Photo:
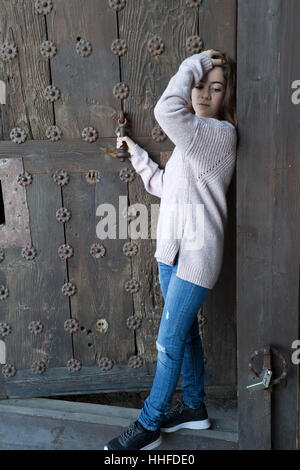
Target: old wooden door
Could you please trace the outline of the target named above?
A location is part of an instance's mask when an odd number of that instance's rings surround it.
[[[206,391],[233,398],[238,388],[239,448],[298,448],[298,366],[291,362],[292,344],[297,339],[299,326],[299,105],[293,93],[300,75],[295,36],[297,20],[300,16],[298,0],[269,0],[186,0],[154,1],[138,0],[6,1],[0,0],[0,335],[0,361],[3,366],[0,376],[0,395],[11,397],[44,396],[114,390],[142,390],[151,386],[155,369],[156,353],[155,342],[163,305],[154,255],[156,241],[153,236],[159,199],[146,193],[139,175],[130,175],[131,163],[116,158],[115,135],[118,111],[122,108],[129,123],[130,134],[163,168],[174,147],[157,125],[153,113],[154,106],[183,59],[189,55],[207,48],[222,49],[237,59],[237,92],[239,144],[237,169],[228,192],[228,215],[223,266],[218,282],[199,313],[206,367]],[[264,346],[278,350],[288,362],[287,382],[273,386],[271,420],[263,389],[249,394],[249,357]],[[121,202],[135,210],[135,204],[144,204],[149,214],[148,237],[132,239],[125,229]],[[105,205],[115,208],[116,238],[101,239],[97,229],[106,216]],[[282,373],[282,363],[272,356],[274,378]],[[135,213],[124,211],[127,229]]]
[[[2,224],[0,228],[1,261],[0,265],[2,354],[1,395],[11,397],[38,396],[116,390],[144,389],[151,387],[156,363],[155,341],[163,305],[154,253],[156,242],[154,234],[159,199],[147,193],[138,175],[132,181],[126,168],[132,168],[128,161],[121,161],[115,157],[117,114],[121,108],[129,122],[131,135],[163,167],[174,147],[157,125],[152,111],[169,80],[185,57],[211,46],[223,49],[235,56],[235,34],[236,0],[229,0],[222,9],[218,0],[206,2],[175,0],[166,2],[85,0],[34,2],[7,2],[0,0],[0,30],[1,36],[0,79],[5,90],[1,106],[0,172],[2,205]],[[228,193],[229,217],[223,270],[216,287],[199,313],[205,355],[207,390],[221,390],[233,397],[236,388],[234,240],[234,181]],[[121,222],[120,197],[130,205],[144,204],[149,210],[148,238],[132,240],[124,231],[119,236]],[[97,226],[105,213],[96,212],[102,204],[111,204],[116,210],[116,239],[98,239]]]

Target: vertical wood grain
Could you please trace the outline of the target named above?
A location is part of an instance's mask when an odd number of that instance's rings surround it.
[[[12,128],[20,127],[25,129],[28,139],[46,139],[45,132],[48,126],[52,125],[54,120],[53,107],[43,96],[43,91],[51,82],[49,63],[40,53],[40,45],[47,37],[45,17],[36,13],[33,2],[24,0],[12,1],[0,0],[0,42],[10,42],[15,44],[18,49],[17,57],[7,63],[0,60],[0,79],[6,83],[6,105],[0,106],[0,140],[9,140],[9,134]]]
[[[291,101],[291,83],[300,76],[299,62],[294,59],[297,54],[296,27],[300,12],[299,2],[293,0],[288,3],[277,0],[262,1],[251,0],[238,0],[238,108],[240,141],[237,170],[237,311],[238,372],[239,408],[239,444],[241,449],[261,449],[264,445],[265,431],[260,419],[264,412],[263,393],[259,391],[250,395],[246,388],[248,381],[248,362],[253,351],[267,345],[278,349],[286,358],[289,368],[286,387],[282,384],[273,386],[272,399],[272,449],[292,449],[297,446],[298,414],[298,369],[290,360],[292,342],[299,337],[299,179],[300,172],[299,159],[299,109]],[[274,357],[272,364],[274,378],[281,374],[281,363]]]

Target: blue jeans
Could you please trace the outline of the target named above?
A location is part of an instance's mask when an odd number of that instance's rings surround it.
[[[178,264],[178,258],[173,267],[158,261],[159,279],[164,299],[164,307],[160,324],[156,346],[158,351],[156,371],[150,394],[145,401],[138,420],[143,427],[150,430],[158,429],[164,414],[170,409],[173,395],[181,372],[182,376],[183,401],[194,410],[200,406],[205,396],[204,387],[204,371],[203,352],[197,316],[198,310],[211,290],[182,279],[176,276]]]

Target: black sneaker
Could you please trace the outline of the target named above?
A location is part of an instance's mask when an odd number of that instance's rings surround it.
[[[178,430],[183,428],[192,429],[208,429],[211,425],[204,402],[202,402],[200,408],[196,409],[189,408],[183,401],[177,400],[177,404],[168,412],[165,414],[160,426],[160,430],[164,432],[174,432]]]
[[[104,448],[104,450],[149,450],[153,449],[157,447],[162,443],[161,439],[160,430],[151,431],[151,430],[144,429],[137,419],[135,422],[131,423],[129,427],[117,437],[108,442]]]

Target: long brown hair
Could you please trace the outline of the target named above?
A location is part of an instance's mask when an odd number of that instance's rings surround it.
[[[226,62],[224,65],[218,66],[222,68],[223,75],[226,81],[226,89],[223,101],[223,104],[219,113],[219,120],[225,120],[229,122],[235,126],[237,126],[236,103],[236,65],[234,60],[226,53],[218,50],[218,54],[215,54],[211,57],[214,59],[221,58],[225,58]],[[191,101],[186,108],[193,114],[195,114],[195,111],[192,105]]]

